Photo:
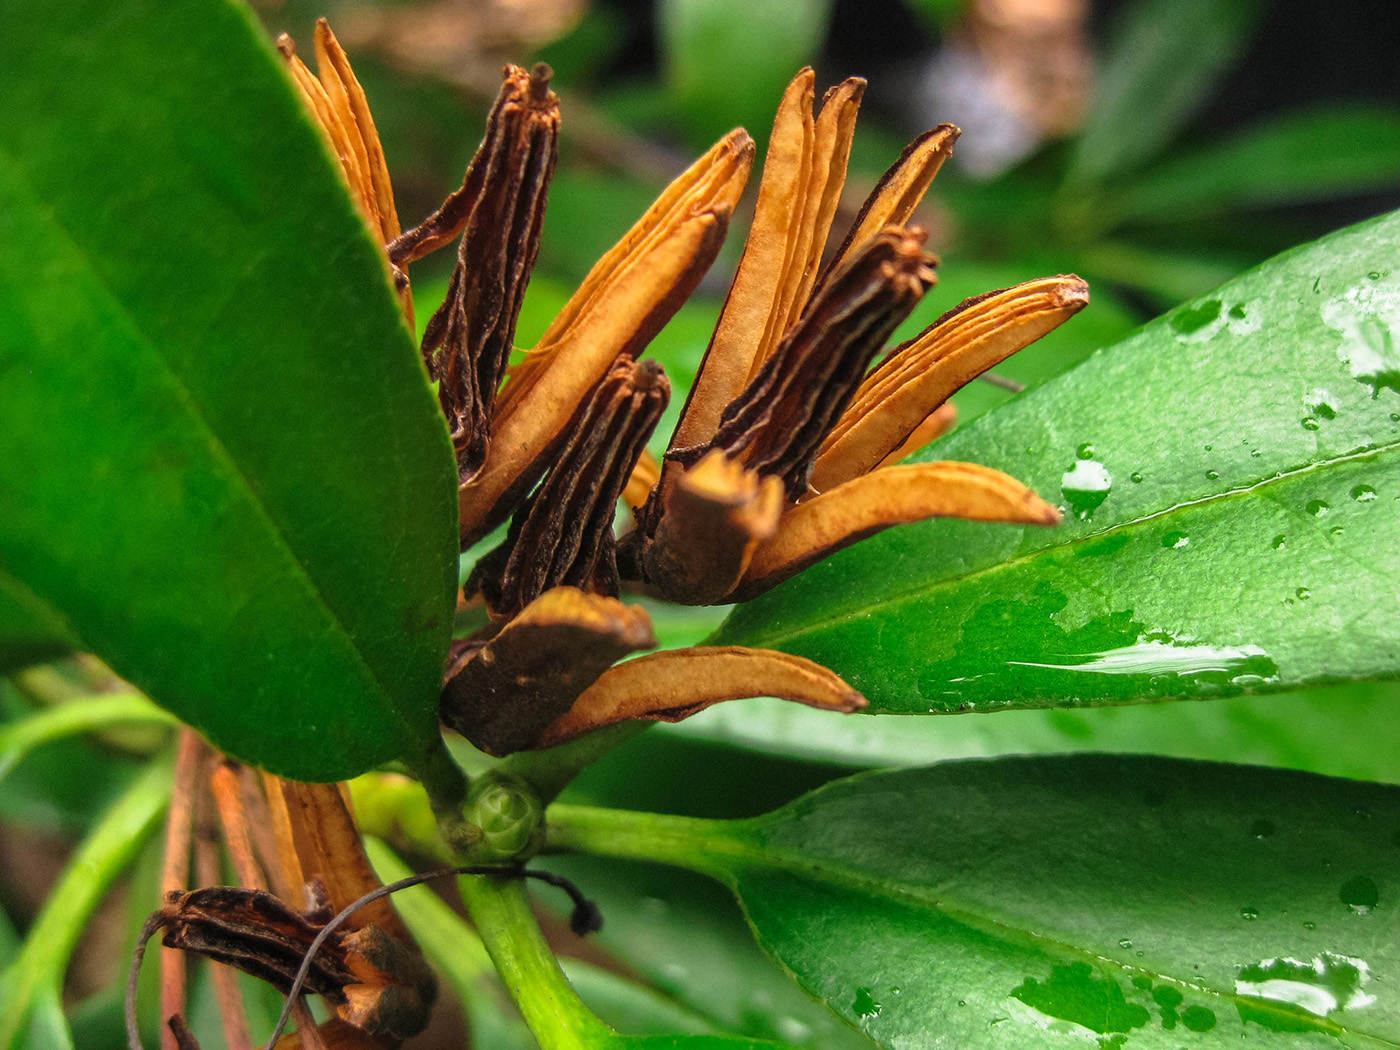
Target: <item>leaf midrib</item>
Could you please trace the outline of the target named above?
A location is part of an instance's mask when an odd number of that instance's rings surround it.
[[[382,699],[384,708],[401,728],[401,735],[407,740],[417,740],[421,735],[400,712],[392,694],[366,659],[343,621],[329,603],[319,584],[307,571],[283,531],[278,519],[264,502],[237,460],[205,417],[200,402],[161,351],[157,342],[149,336],[127,305],[92,262],[90,255],[36,188],[11,151],[0,146],[0,155],[16,182],[28,188],[31,203],[41,222],[49,226],[60,240],[67,244],[84,272],[88,273],[95,290],[104,296],[115,313],[126,322],[134,342],[159,364],[171,386],[208,442],[213,455],[225,465],[255,512],[264,522],[275,543],[294,567],[294,577],[301,581],[337,632],[344,638],[358,673],[368,679],[374,693]]]
[[[894,882],[834,862],[831,858],[806,855],[744,841],[731,835],[720,834],[705,838],[700,852],[709,859],[732,858],[740,863],[733,866],[715,865],[732,879],[731,886],[748,916],[748,906],[740,885],[743,867],[776,870],[836,888],[852,890],[877,899],[887,899],[897,904],[911,903],[940,913],[967,927],[1008,931],[1008,939],[1026,940],[1109,967],[1124,974],[1143,974],[1211,996],[1235,1007],[1246,1001],[1251,1008],[1267,1007],[1270,1001],[1247,997],[1141,966],[1129,964],[1086,947],[1060,940],[1050,935],[1019,927],[1008,921],[986,914],[971,905],[954,903],[935,897],[929,889],[904,882]],[[1346,1027],[1331,1018],[1318,1019],[1334,1027],[1385,1046],[1400,1047],[1400,1041]],[[753,823],[761,828],[764,817]],[[1327,1028],[1319,1027],[1320,1034],[1326,1034]]]
[[[877,610],[903,604],[914,599],[937,593],[940,589],[987,576],[1071,549],[1078,545],[1167,519],[1175,513],[1257,493],[1280,483],[1324,469],[1350,462],[1379,457],[1400,448],[1400,441],[1372,446],[1275,474],[1252,483],[1182,503],[1116,524],[1097,532],[1086,533],[1059,544],[1041,547],[1017,557],[900,590],[894,590],[853,608],[815,623],[805,623],[793,629],[765,635],[742,635],[738,640],[747,645],[769,647],[809,634],[821,633],[843,623],[869,615]],[[717,633],[722,637],[723,624]]]

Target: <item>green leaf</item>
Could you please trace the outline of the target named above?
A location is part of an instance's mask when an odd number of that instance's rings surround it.
[[[818,57],[825,39],[830,16],[831,0],[663,0],[657,11],[658,41],[664,58],[666,78],[677,108],[696,146],[709,143],[736,126],[747,127],[760,143],[765,142],[779,98],[793,75]]]
[[[127,693],[88,697],[67,701],[9,724],[0,724],[0,781],[31,751],[46,744],[75,735],[97,732],[114,726],[131,725],[168,725],[174,721],[169,714],[138,694]]]
[[[0,460],[0,574],[5,594],[28,592],[46,622],[65,625],[91,650],[226,751],[291,777],[334,781],[396,756],[413,762],[434,739],[440,666],[450,627],[456,550],[453,467],[446,433],[376,249],[269,45],[246,10],[223,0],[43,3],[38,0],[0,0],[0,90],[9,114],[0,125],[0,416],[6,420],[6,453]]]
[[[732,613],[715,641],[783,649],[830,666],[870,698],[872,712],[917,713],[1210,697],[1400,674],[1400,631],[1395,582],[1400,575],[1400,360],[1392,329],[1400,324],[1400,275],[1389,269],[1400,250],[1400,212],[1346,230],[1284,256],[1147,326],[1124,342],[938,442],[918,457],[975,461],[1006,471],[1067,508],[1066,522],[1051,530],[943,521],[894,529],[841,553]]]
[[[1102,183],[1156,156],[1206,100],[1247,43],[1267,6],[1264,0],[1138,0],[1126,10],[1114,32],[1096,76],[1095,93],[1090,112],[1076,145],[1067,179],[1070,184]]]
[[[1173,222],[1227,212],[1238,208],[1295,203],[1392,188],[1400,182],[1400,109],[1365,104],[1345,103],[1306,112],[1284,114],[1221,143],[1172,157],[1138,179],[1106,204],[1115,221]]]
[[[556,807],[550,821],[558,845],[670,863],[711,873],[734,888],[763,947],[813,995],[886,1047],[1080,1047],[1232,1046],[1248,1038],[1276,1048],[1318,1046],[1321,1033],[1354,1047],[1400,1046],[1400,881],[1395,865],[1400,789],[1291,773],[1146,758],[1078,757],[946,764],[928,769],[863,775],[833,784],[767,817],[732,824]]]

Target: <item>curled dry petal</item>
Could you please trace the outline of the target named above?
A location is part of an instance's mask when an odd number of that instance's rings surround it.
[[[744,579],[731,597],[738,602],[752,598],[836,551],[891,526],[938,517],[954,517],[967,520],[1050,525],[1058,524],[1061,514],[1024,485],[999,471],[973,464],[952,461],[887,467],[846,483],[793,508],[783,517],[781,529],[769,540],[757,546]]]
[[[899,158],[881,178],[857,215],[846,237],[822,273],[819,284],[823,284],[863,244],[887,226],[908,224],[935,176],[950,155],[961,131],[953,125],[944,124],[924,133],[908,145]]]
[[[533,746],[544,728],[560,716],[609,666],[630,653],[656,646],[650,620],[643,609],[566,586],[545,592],[484,644],[473,658],[461,662],[444,686],[440,702],[441,720],[487,754],[502,755]]]
[[[741,130],[727,136],[670,187],[616,247],[602,258],[532,352],[512,371],[498,399],[492,423],[492,440],[483,471],[459,490],[462,544],[468,546],[502,521],[541,475],[559,446],[581,400],[620,356],[635,357],[688,297],[717,254],[734,205],[742,191],[752,161],[753,143]]]
[[[782,484],[777,477],[764,477],[719,451],[712,451],[692,467],[673,474],[664,512],[655,523],[644,517],[644,525],[628,538],[640,547],[641,576],[655,583],[669,599],[688,604],[707,604],[722,601],[743,576],[756,545],[774,534],[785,506]],[[649,509],[659,511],[659,503]]]
[[[549,589],[565,585],[616,597],[618,583],[612,525],[618,500],[646,443],[668,402],[670,386],[660,365],[653,360],[619,359],[583,406],[570,428],[564,449],[541,485],[515,515],[507,539],[479,563],[467,585],[468,593],[480,589],[494,619],[509,619]]]
[[[722,701],[763,696],[777,697],[815,707],[847,713],[866,707],[866,699],[836,674],[808,659],[774,651],[731,647],[694,647],[644,656],[611,668],[581,695],[570,710],[547,727],[537,740],[535,747],[549,747],[601,727],[628,720],[677,722]]]
[[[952,429],[957,420],[957,412],[953,402],[945,402],[936,409],[921,423],[909,435],[901,445],[887,455],[877,466],[884,467],[894,465]]]
[[[673,442],[676,447],[701,445],[713,435],[724,409],[740,392],[806,306],[844,182],[856,119],[865,82],[853,77],[827,92],[819,118],[813,119],[814,73],[807,67],[790,83],[780,103],[766,157],[754,218],[739,266]]]
[[[857,251],[848,264],[829,281],[740,396],[726,409],[711,445],[762,474],[782,477],[789,498],[795,501],[806,495],[812,466],[823,441],[855,393],[873,357],[934,281],[933,258],[922,250],[923,230],[890,229],[882,232]]]
[[[920,334],[894,350],[861,384],[851,403],[823,445],[812,474],[812,486],[824,492],[869,471],[891,455],[938,406],[969,381],[1050,332],[1089,303],[1088,284],[1075,276],[1056,276],[973,297],[943,315]]]

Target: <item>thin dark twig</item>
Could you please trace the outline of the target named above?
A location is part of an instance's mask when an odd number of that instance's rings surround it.
[[[989,372],[980,374],[977,378],[997,388],[1016,394],[1024,392],[1025,385],[1005,377]]]
[[[125,1000],[125,1016],[128,1039],[128,1050],[143,1050],[138,1029],[136,1007],[140,969],[145,953],[146,946],[151,937],[163,927],[164,914],[158,911],[147,919],[138,938],[128,976]]]

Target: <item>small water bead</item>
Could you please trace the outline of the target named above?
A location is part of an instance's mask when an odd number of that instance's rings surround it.
[[[1085,442],[1078,446],[1076,453],[1079,459],[1084,460],[1092,459],[1096,453],[1093,444]]]
[[[1340,889],[1339,894],[1340,899],[1356,915],[1366,915],[1377,906],[1379,899],[1379,889],[1373,880],[1364,876],[1357,876],[1347,881]]]
[[[1344,534],[1345,530],[1343,526],[1335,526],[1330,529],[1330,536],[1338,537]]]
[[[1271,545],[1273,549],[1278,550],[1284,549],[1286,545],[1286,536],[1283,534],[1278,534],[1273,539]]]
[[[1302,419],[1301,424],[1304,428],[1311,431],[1319,430],[1320,424],[1317,419],[1312,416],[1307,416]]]
[[[1206,478],[1213,481],[1219,479],[1219,472],[1212,470],[1206,473]]]
[[[1130,475],[1130,481],[1134,484],[1143,482],[1143,474],[1135,472]]]
[[[1257,908],[1251,907],[1243,907],[1240,912],[1241,918],[1247,921],[1253,921],[1259,919],[1259,912]]]
[[[1273,835],[1276,831],[1276,827],[1273,822],[1265,818],[1260,818],[1251,825],[1250,834],[1257,839],[1264,839]]]
[[[1203,446],[1205,451],[1212,451],[1214,446],[1207,444]]]
[[[1133,946],[1131,939],[1123,938],[1118,943],[1120,948],[1127,949],[1131,949]]]
[[[1311,500],[1304,506],[1307,513],[1315,517],[1321,517],[1326,515],[1330,510],[1329,504],[1322,500]]]
[[[1305,930],[1312,931],[1316,930],[1316,923],[1312,921],[1305,921],[1301,924]]]
[[[1305,601],[1311,598],[1311,591],[1305,587],[1299,587],[1295,592],[1298,599]]]
[[[1360,484],[1353,488],[1350,493],[1353,500],[1364,503],[1374,501],[1379,497],[1376,489],[1370,485],[1366,484]]]
[[[1178,531],[1170,531],[1163,536],[1161,543],[1164,548],[1171,549],[1179,549],[1188,546],[1190,541],[1187,533]]]

